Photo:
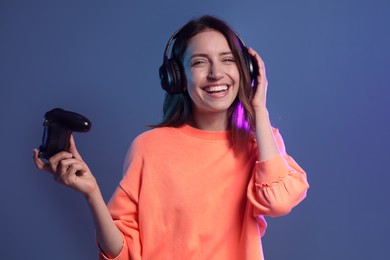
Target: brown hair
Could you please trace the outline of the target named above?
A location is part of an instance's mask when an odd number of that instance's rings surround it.
[[[235,32],[222,20],[213,16],[206,15],[196,19],[191,20],[178,31],[175,36],[175,41],[172,50],[172,58],[176,60],[183,71],[183,60],[188,42],[193,36],[208,29],[215,30],[223,34],[226,39],[234,57],[238,61],[237,64],[240,76],[239,88],[237,96],[235,100],[228,110],[228,123],[227,127],[231,132],[231,142],[235,150],[239,150],[247,144],[252,139],[255,126],[254,111],[251,105],[251,101],[253,97],[253,90],[251,85],[251,81],[248,69],[244,59],[243,48],[242,44]],[[163,108],[164,116],[162,122],[151,127],[159,127],[168,126],[179,127],[191,121],[192,117],[192,101],[187,91],[182,92],[184,93],[174,94],[166,93]]]

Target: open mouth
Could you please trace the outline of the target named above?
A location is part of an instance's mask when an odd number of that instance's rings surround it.
[[[220,85],[216,86],[210,86],[203,89],[205,91],[210,94],[219,93],[227,91],[229,88],[229,86],[227,85]]]

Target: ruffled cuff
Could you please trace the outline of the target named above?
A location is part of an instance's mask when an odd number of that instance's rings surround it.
[[[294,206],[295,206],[306,197],[306,192],[309,186],[307,182],[305,173],[295,162],[291,157],[279,155],[269,160],[261,162],[256,162],[254,169],[253,178],[248,187],[248,198],[254,206],[254,215],[282,216],[288,214]]]
[[[257,185],[260,185],[260,187],[269,187],[282,181],[286,176],[290,174],[291,168],[286,161],[282,155],[278,155],[268,160],[260,162],[256,161],[254,176],[255,174],[255,181]]]

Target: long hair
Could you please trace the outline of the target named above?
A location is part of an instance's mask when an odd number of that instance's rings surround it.
[[[240,77],[238,94],[232,105],[228,108],[228,113],[227,128],[231,131],[230,138],[233,148],[238,151],[246,145],[253,137],[253,133],[255,126],[254,111],[251,105],[251,101],[253,97],[253,91],[249,71],[245,62],[243,51],[243,47],[235,32],[223,21],[213,16],[207,15],[191,20],[186,24],[176,33],[172,50],[172,58],[178,62],[183,72],[183,61],[188,42],[193,36],[208,29],[216,30],[224,35],[235,59],[236,59]],[[192,102],[187,90],[178,94],[166,93],[163,108],[164,116],[162,122],[151,127],[161,127],[166,126],[179,127],[191,121],[193,115],[192,110]],[[182,80],[186,85],[186,79]],[[185,85],[182,89],[186,89]]]

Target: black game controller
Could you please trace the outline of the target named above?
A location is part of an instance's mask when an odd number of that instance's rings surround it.
[[[67,111],[60,108],[55,108],[45,113],[43,124],[44,128],[44,131],[42,140],[42,144],[39,148],[39,152],[38,157],[47,159],[57,153],[61,151],[68,151],[70,144],[70,137],[73,132],[88,132],[91,127],[91,122],[85,117],[81,115],[74,112]]]

